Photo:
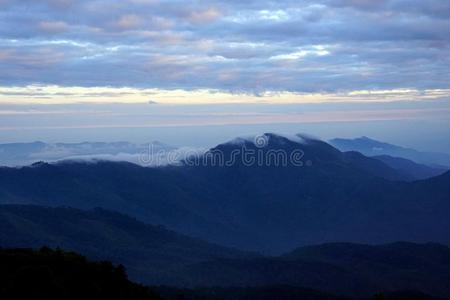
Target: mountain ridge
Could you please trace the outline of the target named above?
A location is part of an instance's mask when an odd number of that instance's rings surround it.
[[[232,294],[248,287],[250,293],[276,286],[280,293],[298,293],[328,299],[326,295],[337,295],[342,298],[367,299],[376,293],[383,291],[389,293],[401,290],[415,290],[438,296],[444,296],[450,294],[450,247],[434,243],[421,244],[408,242],[374,245],[347,243],[331,243],[301,247],[279,256],[266,256],[229,249],[190,238],[157,226],[145,224],[120,213],[98,209],[87,211],[70,208],[51,208],[36,206],[10,205],[0,205],[0,246],[11,248],[22,247],[38,249],[42,247],[61,248],[80,253],[95,261],[108,261],[125,266],[131,279],[143,284],[172,286],[169,290],[160,287],[155,290],[166,290],[167,294],[175,293],[174,287],[196,289],[182,293],[192,294],[203,293],[197,287],[218,291],[222,290]]]
[[[0,247],[17,248],[39,248],[45,246],[53,248],[60,248],[80,253],[96,260],[109,260],[115,263],[125,265],[131,277],[135,280],[139,281],[164,283],[164,272],[181,266],[224,257],[233,258],[252,256],[258,255],[213,244],[176,233],[160,226],[145,224],[121,213],[98,208],[88,211],[65,207],[58,207],[54,208],[32,205],[0,205],[0,223],[2,227],[0,234]]]
[[[364,136],[359,138],[349,139],[337,138],[329,140],[330,144],[331,144],[342,151],[358,151],[365,155],[370,156],[387,155],[395,157],[400,157],[408,159],[418,163],[428,165],[437,168],[450,168],[450,154],[435,152],[426,152],[382,142]]]
[[[94,164],[75,162],[66,162],[18,168],[0,168],[0,203],[32,204],[52,206],[70,206],[82,209],[101,207],[122,212],[147,223],[163,225],[178,232],[227,246],[270,253],[281,253],[301,245],[343,241],[369,243],[378,243],[402,240],[425,242],[433,240],[444,243],[449,242],[448,231],[450,223],[447,217],[450,212],[449,193],[450,177],[446,174],[423,181],[410,182],[386,179],[374,174],[373,162],[382,166],[382,170],[392,170],[384,164],[372,158],[366,158],[360,154],[345,154],[323,142],[309,142],[306,146],[282,137],[268,135],[266,148],[249,143],[248,148],[266,155],[271,150],[281,148],[288,156],[298,150],[303,150],[302,165],[246,164],[239,160],[231,166],[223,167],[205,164],[171,166],[156,168],[145,168],[134,164],[117,162],[98,162]],[[221,147],[222,154],[226,159],[236,150],[242,151],[242,146],[229,144]],[[414,220],[422,220],[420,225]]]

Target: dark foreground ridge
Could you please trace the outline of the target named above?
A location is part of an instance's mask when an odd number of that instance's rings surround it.
[[[316,290],[328,295],[342,295],[355,298],[368,298],[381,291],[416,290],[432,295],[443,297],[450,295],[450,247],[432,243],[422,244],[400,242],[376,246],[346,243],[334,243],[315,246],[301,247],[282,256],[264,256],[222,247],[178,234],[159,227],[148,225],[121,214],[98,209],[91,211],[85,211],[69,208],[49,208],[34,206],[5,205],[0,207],[0,246],[9,248],[22,247],[39,248],[43,246],[58,247],[79,253],[95,260],[109,260],[116,264],[123,264],[129,272],[131,280],[151,286],[162,285],[183,288],[205,287],[207,295],[218,287],[223,287],[224,295],[246,295],[245,287],[251,287],[249,293],[257,295],[263,290],[259,288],[289,286],[282,289],[288,294],[295,294],[305,288]]]
[[[127,278],[125,270],[122,266],[114,266],[109,262],[92,262],[75,253],[58,250],[52,250],[48,248],[43,248],[38,251],[27,249],[0,249],[0,299],[37,299],[56,300],[65,299],[70,300],[91,299],[150,300],[162,299],[158,294],[146,287],[130,282]]]
[[[337,296],[311,289],[284,285],[280,285],[253,287],[242,287],[185,289],[169,287],[154,287],[150,288],[130,282],[127,278],[125,270],[121,265],[115,266],[108,261],[96,262],[89,261],[84,257],[73,252],[68,252],[58,249],[54,250],[44,247],[39,250],[23,249],[0,249],[0,299],[38,299],[55,300],[66,299],[70,300],[81,299],[144,300],[254,300],[292,300],[296,299],[309,300],[441,300],[444,298],[436,298],[417,291],[404,291],[377,293],[373,297],[361,298],[352,298]]]
[[[162,284],[167,283],[167,273],[183,266],[222,258],[244,258],[253,254],[223,247],[185,236],[166,229],[160,226],[148,225],[122,214],[98,208],[90,211],[86,211],[70,208],[51,208],[38,206],[18,205],[0,205],[0,247],[17,248],[39,248],[43,246],[58,247],[79,253],[95,260],[107,260],[125,265],[127,269],[131,279],[150,284]]]

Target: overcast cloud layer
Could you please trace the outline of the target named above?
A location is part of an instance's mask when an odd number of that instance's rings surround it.
[[[172,89],[193,90],[201,89],[240,93],[258,94],[267,91],[282,91],[308,93],[364,90],[419,89],[450,89],[450,0],[388,0],[256,1],[216,0],[207,1],[111,0],[0,0],[0,87],[41,85],[90,87],[94,86],[127,87],[168,90]]]

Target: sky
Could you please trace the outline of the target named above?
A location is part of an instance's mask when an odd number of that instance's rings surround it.
[[[282,130],[287,131],[310,131],[323,137],[368,135],[417,147],[450,152],[450,85],[450,0],[353,0],[285,1],[185,0],[0,0],[0,142],[41,140],[140,139],[167,139],[171,142],[199,143],[195,137],[205,135],[203,145],[241,132]],[[177,136],[179,126],[186,132]]]

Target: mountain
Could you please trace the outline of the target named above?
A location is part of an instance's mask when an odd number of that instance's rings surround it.
[[[396,243],[374,246],[344,243],[337,243],[314,246],[302,247],[282,256],[282,257],[292,261],[303,260],[329,264],[356,274],[357,278],[381,286],[383,290],[391,291],[408,289],[409,290],[421,290],[435,295],[446,296],[450,295],[450,247],[432,243],[420,244],[401,242]]]
[[[429,178],[437,176],[443,174],[448,170],[441,168],[435,168],[427,166],[428,165],[419,164],[407,159],[398,157],[394,157],[386,155],[380,155],[378,156],[373,156],[373,158],[381,161],[395,170],[400,173],[403,174],[404,178],[411,178],[411,180],[420,180]]]
[[[109,142],[111,143],[99,142],[65,143],[45,143],[40,141],[29,143],[18,143],[0,144],[0,161],[2,165],[13,166],[27,165],[35,162],[42,161],[75,160],[89,160],[98,159],[120,161],[129,161],[135,163],[141,163],[140,158],[148,159],[152,154],[164,153],[177,150],[177,148],[157,142],[142,144],[135,144],[127,142]]]
[[[91,261],[78,254],[58,249],[54,250],[44,247],[39,250],[25,249],[0,249],[0,262],[2,266],[0,270],[0,297],[7,299],[70,299],[92,298],[101,299],[107,299],[154,300],[158,299],[175,300],[181,299],[192,300],[245,300],[291,300],[295,299],[310,300],[357,300],[357,298],[349,298],[341,296],[334,296],[330,294],[307,288],[282,285],[257,287],[220,287],[191,289],[170,287],[156,287],[148,288],[129,281],[123,265],[115,266],[109,261]],[[421,292],[405,291],[378,293],[373,299],[402,300],[437,300],[442,299],[429,296]],[[369,297],[360,299],[369,300]]]
[[[297,287],[306,287],[332,294],[360,298],[369,297],[381,291],[389,293],[399,290],[416,290],[443,297],[450,295],[450,248],[439,244],[418,244],[403,242],[376,246],[345,243],[337,243],[303,247],[284,255],[277,257],[267,257],[247,259],[228,259],[211,261],[188,266],[181,273],[186,274],[188,286],[221,287],[233,286],[248,287],[264,287],[278,285]]]
[[[351,300],[352,298],[332,295],[311,289],[298,287],[286,286],[277,285],[279,286],[249,287],[207,288],[187,289],[178,289],[163,287],[155,288],[166,300],[176,300],[180,299],[189,300],[196,300],[200,299],[205,300],[288,300],[294,300],[298,299],[305,300]],[[420,300],[429,300],[426,298],[420,298]],[[415,300],[413,297],[407,300]]]
[[[27,248],[56,247],[78,252],[95,261],[108,261],[125,266],[132,280],[150,285],[166,285],[172,288],[157,288],[158,293],[172,300],[176,294],[184,294],[195,299],[288,299],[295,296],[304,299],[343,299],[332,295],[342,295],[346,297],[368,298],[374,294],[384,291],[389,293],[400,290],[416,290],[439,296],[450,295],[450,248],[437,244],[398,243],[374,246],[348,243],[336,243],[302,247],[281,256],[264,256],[243,252],[214,245],[169,231],[163,228],[144,224],[121,214],[101,209],[86,211],[69,208],[49,208],[36,206],[2,205],[0,209],[0,246],[11,248]],[[61,264],[68,263],[62,271],[59,267],[53,274],[59,278],[57,271],[67,272],[78,266],[72,266],[71,262],[85,264],[84,260],[75,255],[45,248],[38,253],[38,261],[42,262],[53,257]],[[9,250],[0,250],[0,261],[4,272],[10,264],[14,265],[14,257],[21,258],[34,254],[28,250],[18,250],[11,256],[3,255]],[[123,268],[114,269],[111,264],[96,264],[105,267],[124,278]],[[81,277],[89,280],[99,280],[102,275],[94,272]],[[172,287],[192,287],[205,287],[192,290],[179,290]],[[28,271],[22,274],[28,278],[39,273]],[[32,257],[24,259],[27,263],[33,261]],[[39,276],[44,281],[50,278]],[[49,262],[50,269],[55,265]],[[81,275],[79,270],[75,276]]]
[[[384,292],[378,293],[371,297],[356,298],[352,297],[336,296],[310,289],[288,286],[279,285],[275,286],[253,287],[210,288],[186,289],[162,288],[156,288],[166,300],[177,300],[181,298],[187,300],[257,300],[299,300],[364,300],[445,300],[443,298],[432,296],[419,291],[406,291]]]
[[[256,137],[257,140],[251,140],[239,138],[217,146],[209,151],[211,153],[219,153],[225,161],[233,161],[233,156],[238,159],[233,162],[232,167],[239,166],[246,166],[245,161],[244,152],[239,156],[234,155],[243,149],[248,152],[253,151],[256,161],[252,166],[263,167],[298,167],[311,166],[313,165],[326,168],[333,168],[333,172],[345,172],[350,170],[355,173],[364,173],[365,176],[374,176],[392,180],[404,180],[404,176],[384,163],[378,160],[367,157],[356,152],[341,152],[329,144],[320,140],[303,135],[299,135],[292,137],[287,137],[271,133],[267,133],[263,135]],[[297,164],[295,160],[295,154],[299,155]],[[262,147],[258,143],[258,139],[263,141]],[[207,163],[206,166],[215,166]],[[285,157],[285,162],[280,159]]]
[[[129,281],[122,266],[115,267],[109,262],[92,262],[77,254],[60,250],[52,250],[48,248],[43,248],[38,251],[27,249],[0,249],[0,299],[44,299],[51,300],[66,299],[70,300],[91,298],[96,299],[129,300],[158,300],[162,298],[154,292],[147,288],[133,283]]]
[[[132,279],[147,283],[164,283],[166,273],[170,270],[182,266],[220,258],[237,258],[250,256],[250,254],[214,245],[178,234],[160,227],[144,224],[134,219],[121,214],[100,209],[85,211],[69,208],[49,208],[37,206],[7,205],[0,205],[0,212],[0,247],[15,248],[39,248],[43,246],[55,248],[57,247],[80,253],[92,259],[99,260],[107,260],[125,265]]]
[[[160,224],[178,232],[227,246],[269,253],[281,253],[299,246],[329,242],[385,243],[401,240],[420,242],[433,241],[450,244],[449,232],[450,228],[450,172],[427,180],[410,182],[401,181],[402,174],[378,160],[355,152],[343,153],[325,142],[301,136],[290,138],[271,134],[261,136],[259,144],[247,139],[241,139],[219,145],[202,156],[187,159],[183,165],[154,168],[146,168],[126,162],[98,162],[94,163],[66,162],[51,164],[43,163],[21,168],[0,168],[0,204],[31,204],[51,206],[70,206],[83,209],[91,209],[97,207],[119,211],[149,224]],[[251,153],[255,161],[249,161],[245,153]]]
[[[338,138],[330,140],[330,144],[342,151],[357,151],[368,156],[375,156],[386,155],[395,157],[399,157],[411,160],[418,163],[440,168],[444,167],[446,169],[450,168],[450,154],[433,152],[423,152],[413,149],[382,142],[366,137],[359,137],[361,138],[349,139],[344,139]]]

